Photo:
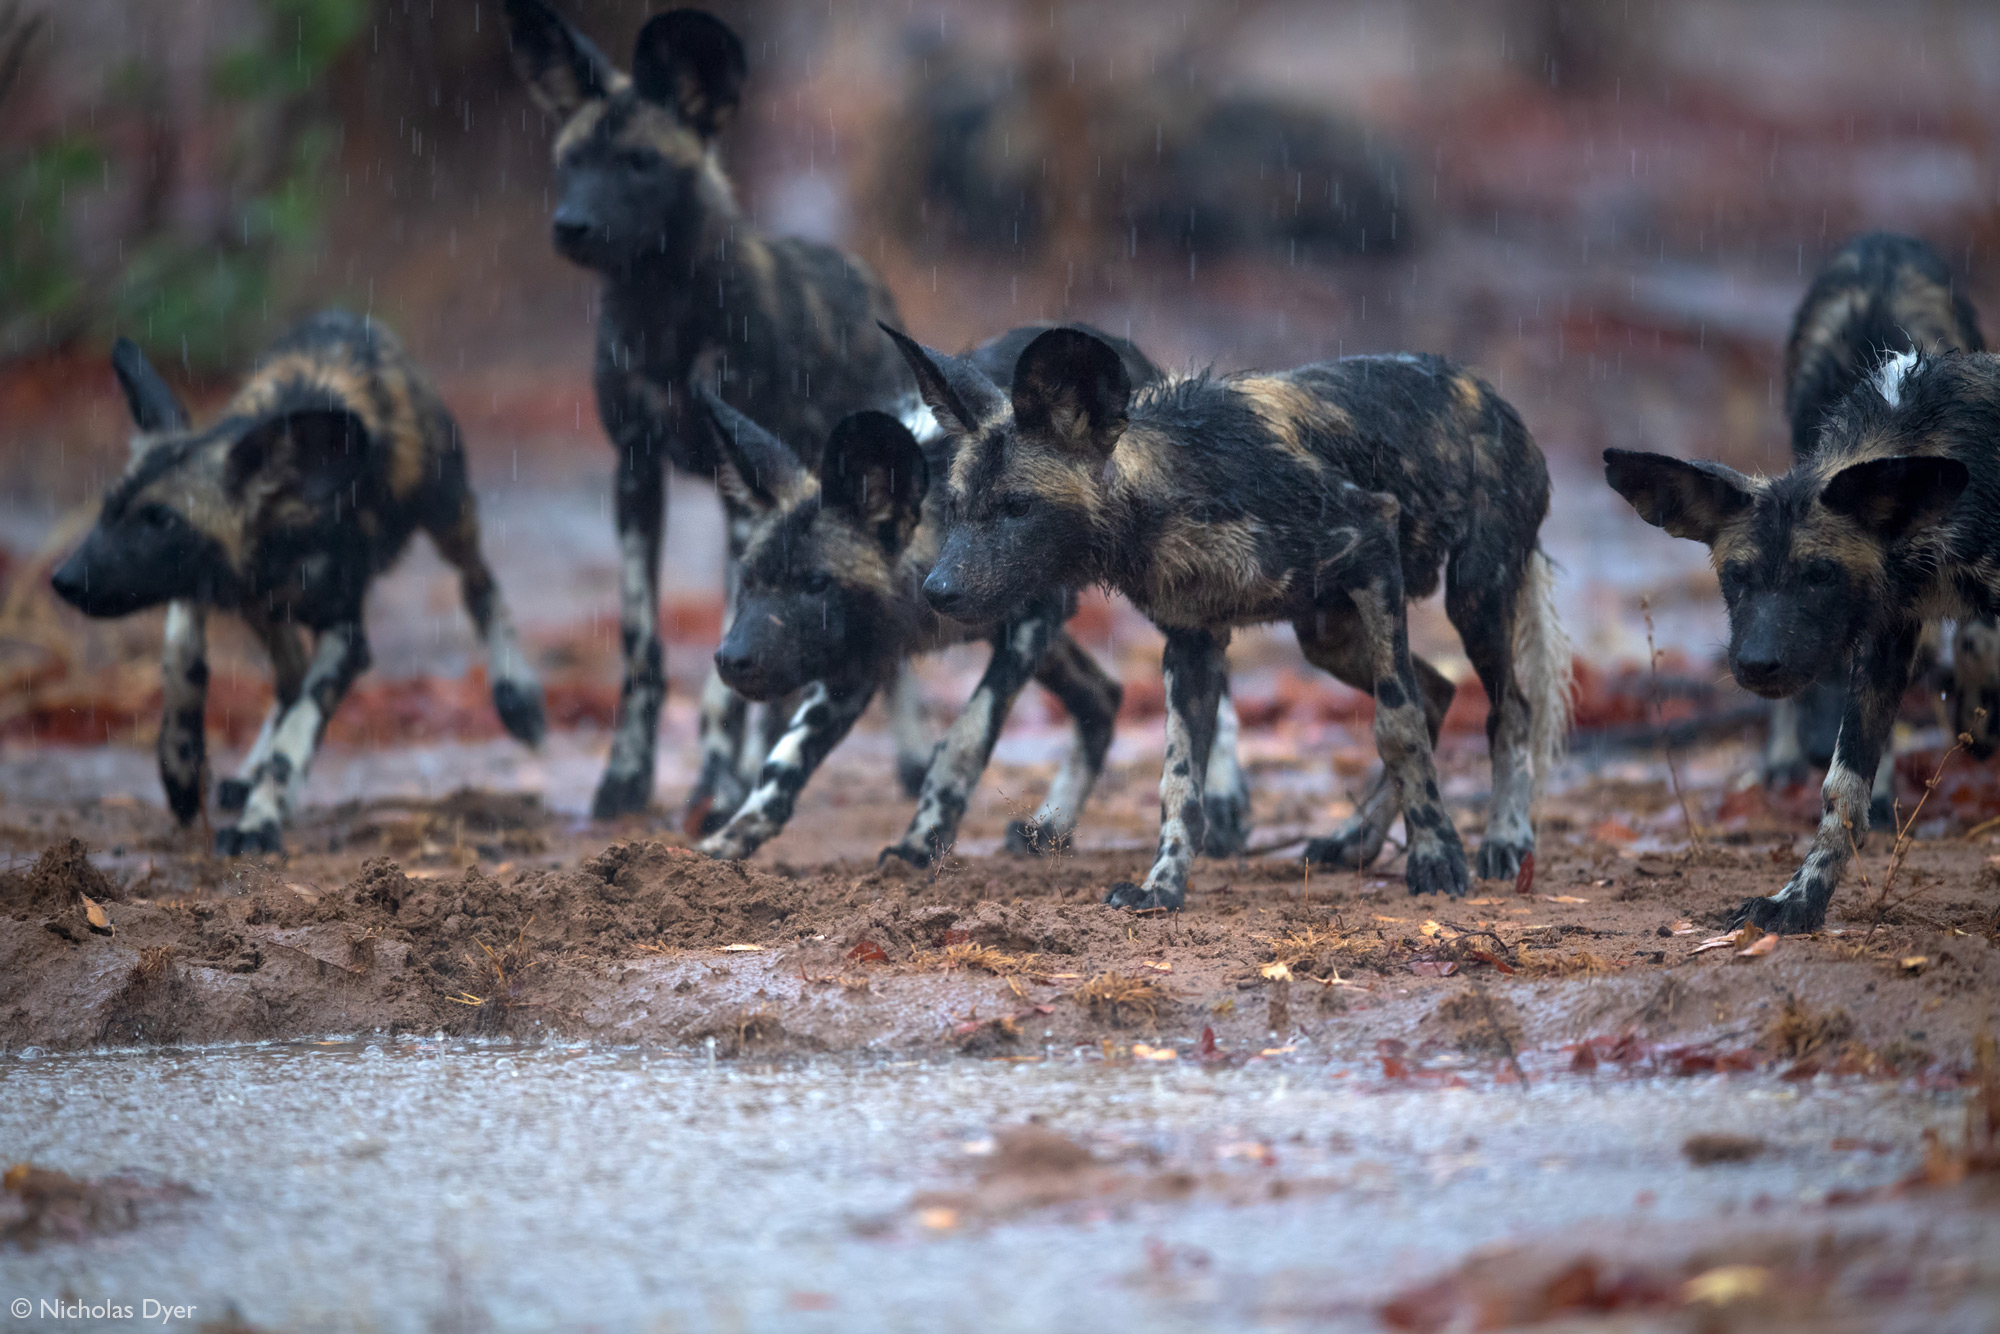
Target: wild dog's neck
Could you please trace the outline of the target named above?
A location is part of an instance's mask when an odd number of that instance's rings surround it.
[[[1147,585],[1147,516],[1158,509],[1157,487],[1162,463],[1149,438],[1127,429],[1101,474],[1091,525],[1091,540],[1086,557],[1090,567],[1088,582],[1107,585],[1138,604]]]
[[[664,245],[637,258],[627,270],[604,276],[599,337],[628,369],[646,368],[658,378],[682,380],[705,348],[728,340],[732,315],[747,304],[753,275],[768,267],[757,262],[766,244],[743,217],[726,185],[718,180],[705,183],[699,207],[687,225],[665,233]]]

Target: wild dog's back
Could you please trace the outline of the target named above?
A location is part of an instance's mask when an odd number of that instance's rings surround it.
[[[1786,405],[1795,460],[1813,454],[1825,415],[1873,371],[1884,355],[1914,351],[1983,351],[1983,340],[1974,311],[1941,256],[1922,240],[1892,233],[1869,233],[1850,240],[1818,274],[1797,311],[1785,354]]]

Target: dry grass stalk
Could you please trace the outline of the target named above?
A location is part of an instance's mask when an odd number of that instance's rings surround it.
[[[970,942],[960,942],[945,946],[942,951],[920,955],[920,962],[943,971],[974,969],[999,976],[1017,973],[1033,965],[1035,955],[1014,955],[992,947]]]
[[[1536,950],[1523,946],[1518,950],[1519,970],[1527,976],[1540,978],[1555,978],[1602,975],[1611,971],[1611,965],[1601,957],[1584,950],[1566,953],[1554,949]]]
[[[1657,667],[1658,651],[1655,645],[1654,626],[1648,598],[1641,596],[1641,608],[1644,619],[1649,653],[1648,662],[1656,726],[1661,728],[1662,745],[1668,768],[1672,789],[1682,811],[1691,843],[1694,849],[1704,849],[1705,845],[1682,786],[1672,743],[1666,731],[1663,702]]]
[[[1851,853],[1861,876],[1864,890],[1874,895],[1868,910],[1873,918],[1863,941],[1864,946],[1891,912],[1923,893],[1926,887],[1920,886],[1892,900],[1892,889],[1906,861],[1914,841],[1911,832],[1930,796],[1939,785],[1945,767],[1954,755],[1971,744],[1972,738],[1968,733],[1960,733],[1952,746],[1941,757],[1916,804],[1908,816],[1898,820],[1888,866],[1879,892],[1874,890],[1864,868],[1860,867],[1859,851],[1851,823],[1846,827]],[[1976,719],[1984,717],[1983,709],[1974,714]]]
[[[1172,1000],[1167,992],[1154,981],[1107,971],[1092,978],[1070,993],[1070,997],[1086,1005],[1093,1017],[1107,1018],[1114,1023],[1122,1022],[1128,1015],[1141,1014],[1150,1022],[1157,1020],[1160,1008]]]
[[[1770,1030],[1770,1041],[1780,1054],[1792,1060],[1802,1060],[1847,1041],[1853,1035],[1854,1023],[1845,1011],[1837,1009],[1816,1014],[1795,996],[1788,996],[1780,1015]]]

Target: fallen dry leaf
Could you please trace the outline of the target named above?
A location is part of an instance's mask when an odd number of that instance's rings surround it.
[[[1174,965],[1169,961],[1142,961],[1141,967],[1161,973],[1171,973]]]
[[[1681,920],[1673,923],[1670,928],[1671,933],[1676,936],[1692,934],[1696,929],[1690,921]]]
[[[1737,957],[1761,957],[1769,954],[1777,947],[1780,937],[1776,932],[1768,932],[1745,948],[1737,952]]]
[[[882,947],[871,939],[862,938],[848,951],[846,958],[866,963],[888,963],[888,955]]]
[[[761,952],[764,947],[758,944],[744,943],[736,943],[720,947],[722,952]]]
[[[1283,1046],[1261,1049],[1260,1055],[1266,1057],[1281,1055],[1295,1052],[1296,1046]]]
[[[84,907],[88,924],[93,930],[108,932],[110,928],[108,914],[100,904],[88,896],[79,892],[79,897]]]
[[[1517,971],[1515,967],[1490,950],[1475,948],[1467,951],[1469,957],[1477,961],[1487,963],[1503,973],[1512,974]]]
[[[1683,1301],[1690,1304],[1723,1305],[1760,1296],[1768,1286],[1770,1274],[1764,1267],[1748,1265],[1725,1265],[1707,1271],[1687,1281],[1682,1288]]]
[[[1260,975],[1269,980],[1280,982],[1290,981],[1293,975],[1288,965],[1283,962],[1274,962],[1264,965],[1260,970]]]
[[[1427,937],[1435,938],[1444,929],[1440,923],[1435,920],[1426,920],[1419,928],[1421,934]]]
[[[1454,961],[1415,960],[1409,963],[1408,968],[1414,975],[1432,977],[1447,977],[1456,973],[1458,964]]]
[[[938,1231],[946,1231],[956,1227],[958,1220],[958,1210],[944,1207],[931,1207],[920,1210],[918,1214],[919,1221],[924,1227]]]
[[[1899,960],[1899,967],[1904,971],[1914,973],[1921,972],[1930,962],[1929,957],[1925,955],[1905,956]]]
[[[1131,1048],[1131,1056],[1137,1060],[1160,1061],[1172,1061],[1178,1059],[1178,1051],[1170,1047],[1154,1047],[1142,1042],[1135,1042]]]
[[[1590,900],[1580,897],[1568,895],[1541,895],[1540,898],[1549,902],[1567,904],[1587,904]]]
[[[1535,862],[1533,853],[1529,852],[1525,855],[1518,871],[1515,883],[1515,894],[1522,896],[1531,895],[1535,873]]]

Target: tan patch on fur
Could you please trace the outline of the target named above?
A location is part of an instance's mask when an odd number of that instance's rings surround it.
[[[588,139],[604,115],[606,104],[602,99],[595,99],[584,103],[563,125],[555,138],[552,149],[552,159],[559,164],[568,153]]]
[[[698,168],[711,161],[707,147],[696,133],[684,124],[671,112],[647,102],[636,103],[619,132],[618,141],[621,145],[652,150],[674,165],[690,169]]]
[[[1965,350],[1971,340],[1956,322],[1950,288],[1933,281],[1912,266],[1898,269],[1890,303],[1894,318],[1921,351]]]
[[[1308,444],[1312,436],[1340,436],[1353,432],[1352,419],[1337,405],[1283,376],[1256,376],[1234,381],[1229,387],[1241,396],[1265,427],[1274,446],[1314,471],[1323,468],[1325,462]]]
[[[1250,518],[1211,523],[1178,517],[1168,520],[1151,550],[1147,592],[1149,612],[1165,624],[1209,625],[1219,618],[1237,622],[1268,619],[1270,612],[1288,602],[1291,573],[1275,579],[1265,576],[1258,554],[1262,527]]]

